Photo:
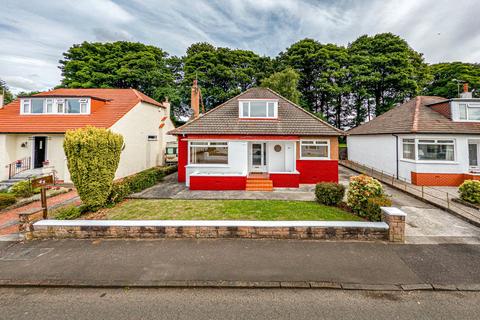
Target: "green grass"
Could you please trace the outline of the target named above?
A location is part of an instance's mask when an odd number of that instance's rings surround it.
[[[337,208],[321,205],[315,202],[272,200],[129,200],[113,208],[105,210],[105,219],[122,220],[325,220],[358,221],[363,219]]]

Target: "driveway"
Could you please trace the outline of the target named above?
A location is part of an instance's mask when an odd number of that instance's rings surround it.
[[[393,205],[400,208],[407,214],[406,224],[406,242],[414,244],[426,244],[449,243],[480,244],[480,228],[474,226],[441,209],[425,203],[394,188],[384,185],[384,190],[392,197]],[[340,182],[347,185],[349,177],[359,174],[340,165]]]

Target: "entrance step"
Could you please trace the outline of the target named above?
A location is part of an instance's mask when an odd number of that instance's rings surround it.
[[[268,175],[253,175],[247,177],[246,186],[246,191],[273,191],[273,181],[268,178]]]

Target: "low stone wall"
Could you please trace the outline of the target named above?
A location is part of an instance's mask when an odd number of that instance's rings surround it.
[[[37,210],[29,212],[20,213],[19,216],[19,231],[22,233],[27,233],[25,234],[32,232],[33,230],[32,224],[43,219],[43,209],[37,209]]]
[[[110,220],[74,220],[70,221],[52,220],[42,220],[33,224],[33,230],[26,233],[26,239],[65,238],[78,238],[82,239],[97,238],[216,238],[289,239],[342,240],[387,240],[399,242],[404,241],[404,235],[399,234],[406,229],[401,224],[401,220],[396,219],[395,212],[386,212],[387,218],[385,222],[359,222],[337,221],[225,221],[221,220],[213,221],[165,220],[134,220],[130,221]]]

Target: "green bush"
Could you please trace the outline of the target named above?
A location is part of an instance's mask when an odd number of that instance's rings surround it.
[[[350,178],[349,187],[347,197],[347,203],[353,212],[360,216],[365,218],[369,218],[370,216],[368,205],[369,199],[383,197],[384,195],[382,186],[379,181],[371,177],[364,175],[356,176]]]
[[[21,198],[25,198],[30,197],[40,192],[40,188],[33,188],[30,180],[23,180],[16,183],[11,187],[10,192],[14,194],[17,197]]]
[[[459,190],[460,198],[465,201],[475,204],[480,204],[480,181],[476,180],[466,180],[459,188]]]
[[[64,142],[64,148],[67,159],[67,163],[71,178],[83,203],[90,210],[94,211],[104,206],[111,192],[114,177],[119,164],[123,141],[123,137],[119,134],[114,133],[108,130],[94,127],[87,127],[82,129],[66,131]]]
[[[61,208],[60,208],[54,211],[53,216],[58,220],[73,220],[81,216],[82,212],[82,209],[76,206],[69,206]]]
[[[123,201],[131,192],[128,184],[123,181],[119,181],[121,182],[115,182],[112,187],[110,194],[107,199],[107,204],[108,206],[112,206]]]
[[[315,195],[318,202],[322,204],[332,206],[336,205],[343,200],[345,193],[345,186],[337,183],[333,183],[323,182],[316,185],[315,191]]]
[[[365,208],[366,217],[365,215],[364,217],[371,221],[382,221],[382,218],[381,207],[389,207],[392,205],[392,201],[388,198],[385,196],[381,196],[379,197],[368,198],[366,205]]]
[[[15,204],[16,200],[15,196],[12,194],[4,193],[0,193],[0,209],[2,209],[14,204]]]

